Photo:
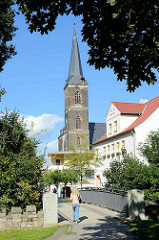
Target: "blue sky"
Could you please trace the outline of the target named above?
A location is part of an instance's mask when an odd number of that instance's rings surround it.
[[[133,93],[126,92],[126,82],[118,82],[112,70],[106,68],[100,71],[94,69],[94,67],[87,64],[88,56],[88,47],[86,43],[82,42],[82,38],[81,33],[82,25],[80,17],[76,18],[71,15],[58,18],[55,30],[46,35],[42,36],[38,33],[30,34],[25,23],[25,18],[21,15],[17,15],[15,21],[15,26],[19,28],[13,41],[17,51],[17,55],[7,62],[2,73],[0,75],[0,82],[7,92],[2,98],[1,109],[3,112],[6,108],[11,111],[15,109],[27,120],[28,125],[32,120],[34,123],[34,128],[31,132],[35,134],[41,130],[46,129],[39,137],[42,141],[41,148],[42,152],[47,142],[47,152],[54,152],[58,150],[57,145],[57,141],[60,131],[64,126],[64,89],[65,81],[68,76],[73,34],[73,23],[76,22],[76,31],[82,64],[83,74],[89,85],[88,91],[89,97],[89,122],[105,122],[105,120],[111,101],[134,102],[138,102],[142,99],[150,100],[158,96],[159,82],[152,86],[144,84]],[[157,75],[159,79],[159,74]]]

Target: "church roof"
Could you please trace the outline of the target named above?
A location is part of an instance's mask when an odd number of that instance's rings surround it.
[[[89,132],[90,148],[92,148],[92,143],[93,143],[102,137],[106,130],[106,123],[101,123],[89,122]]]
[[[101,137],[100,139],[93,143],[94,144],[96,144],[112,138],[114,137],[125,133],[128,132],[137,127],[149,118],[152,113],[158,108],[159,108],[159,96],[155,98],[144,104],[142,104],[144,107],[142,112],[140,116],[128,127],[124,130],[120,132],[109,137],[108,138],[106,134]],[[123,109],[123,111],[121,112],[123,112],[127,111]],[[135,107],[136,105],[135,103],[131,103],[134,104]]]
[[[82,84],[87,85],[87,81],[84,79],[83,74],[82,67],[81,63],[79,50],[78,45],[76,34],[75,27],[74,28],[73,39],[72,43],[71,60],[70,58],[69,74],[68,79],[66,81],[66,85],[69,84],[81,85]]]

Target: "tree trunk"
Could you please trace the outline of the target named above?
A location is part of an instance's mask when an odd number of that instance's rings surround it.
[[[81,189],[82,187],[82,173],[81,175]]]
[[[64,194],[64,198],[66,198],[66,183],[64,186],[64,191],[63,192]]]

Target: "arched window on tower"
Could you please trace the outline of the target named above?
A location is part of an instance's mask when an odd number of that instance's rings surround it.
[[[75,104],[80,104],[81,102],[81,96],[79,91],[78,90],[75,94]]]
[[[76,129],[81,129],[81,120],[80,116],[77,116],[76,119]]]

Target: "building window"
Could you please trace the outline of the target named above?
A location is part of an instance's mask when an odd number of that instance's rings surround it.
[[[81,141],[80,137],[77,137],[77,147],[80,147]]]
[[[114,108],[112,109],[110,109],[110,115],[114,114],[115,110]]]
[[[106,147],[103,147],[103,155],[107,154],[106,153]]]
[[[75,104],[80,104],[81,102],[81,96],[79,91],[78,90],[75,94]]]
[[[103,159],[107,158],[106,157],[106,147],[103,147]]]
[[[125,148],[125,140],[122,140],[122,149]]]
[[[76,129],[81,129],[81,119],[79,115],[77,118],[76,116]]]
[[[114,144],[112,144],[111,147],[111,154],[114,155]]]
[[[114,132],[117,132],[117,121],[115,121],[114,124]]]
[[[116,152],[119,153],[119,148],[120,146],[118,141],[116,144]]]
[[[113,133],[112,132],[112,124],[109,124],[109,134]]]
[[[109,159],[110,155],[110,145],[108,145],[107,148],[107,156]]]
[[[60,159],[56,159],[56,165],[60,165]]]

